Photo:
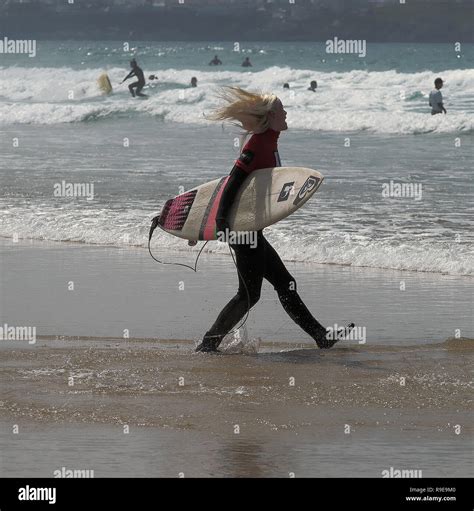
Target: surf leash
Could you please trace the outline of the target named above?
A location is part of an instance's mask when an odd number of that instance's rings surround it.
[[[153,218],[149,233],[148,248],[151,257],[157,262],[161,264],[181,266],[188,268],[197,273],[197,266],[199,258],[203,250],[209,241],[209,240],[206,241],[200,250],[196,258],[194,267],[183,263],[179,263],[165,262],[158,260],[153,254],[151,250],[151,241],[154,231],[158,225],[160,214]],[[250,309],[250,295],[246,284],[238,268],[234,255],[230,246],[228,243],[230,253],[234,264],[237,270],[239,276],[241,280],[244,284],[246,291],[248,303],[247,311],[243,321],[238,327],[228,333],[230,334],[236,332],[245,325],[249,315]]]
[[[203,245],[196,258],[194,267],[183,263],[165,262],[158,260],[153,254],[151,250],[151,241],[153,233],[157,226],[159,221],[160,215],[153,218],[149,233],[148,248],[151,257],[157,262],[161,264],[181,266],[188,268],[197,273],[197,266],[199,258],[208,241]]]

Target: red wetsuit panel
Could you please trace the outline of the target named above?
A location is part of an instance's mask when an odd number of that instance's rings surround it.
[[[269,129],[263,133],[253,134],[243,148],[240,157],[235,162],[236,165],[247,173],[260,169],[276,167],[281,166],[278,150],[278,140],[280,132]]]

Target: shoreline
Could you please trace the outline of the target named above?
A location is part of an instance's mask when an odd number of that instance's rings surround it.
[[[346,267],[356,270],[370,270],[394,272],[437,275],[444,277],[448,277],[474,279],[473,274],[454,274],[447,272],[442,272],[433,270],[393,268],[379,266],[359,265],[354,265],[350,263],[304,261],[293,259],[283,258],[285,262],[311,266]],[[128,250],[148,250],[147,246],[139,244],[132,244],[119,246],[114,244],[85,242],[81,240],[48,240],[33,238],[22,238],[16,242],[24,245],[28,244],[37,244],[47,249],[49,244],[56,245],[55,244],[91,247],[109,249]],[[176,252],[197,255],[198,249],[191,251],[184,245],[182,250],[179,247],[167,248],[170,253]],[[203,254],[214,254],[218,257],[222,256],[226,257],[230,257],[228,253],[224,252],[209,252],[203,251]],[[0,236],[0,244],[5,243],[13,243],[11,236]]]
[[[2,259],[1,276],[4,300],[0,324],[37,326],[37,335],[147,338],[166,339],[173,338],[198,340],[214,320],[219,310],[236,292],[237,280],[232,259],[213,253],[202,253],[197,273],[158,264],[152,260],[146,250],[34,241],[16,243],[0,240]],[[366,338],[348,341],[349,346],[365,340],[369,344],[395,344],[442,341],[451,337],[473,337],[469,311],[472,306],[471,280],[465,277],[393,270],[380,270],[333,265],[288,263],[287,267],[296,279],[300,296],[319,321],[326,326],[341,325],[354,321],[360,332],[365,328]],[[282,340],[303,343],[314,342],[284,313],[274,289],[265,280],[260,302],[251,310],[245,326],[249,340],[277,341]],[[194,253],[162,250],[162,260],[189,263],[195,258]]]

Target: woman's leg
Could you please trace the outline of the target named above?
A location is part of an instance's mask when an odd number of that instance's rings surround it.
[[[264,268],[264,247],[260,240],[260,235],[256,247],[252,248],[248,245],[231,245],[235,252],[239,283],[239,287],[237,293],[227,304],[222,310],[214,323],[210,329],[205,335],[202,342],[196,349],[196,351],[215,351],[226,334],[241,320],[248,310],[258,302],[260,295],[263,278]]]
[[[288,271],[275,250],[265,238],[265,265],[264,278],[268,280],[274,287],[278,294],[281,303],[283,307],[292,320],[297,324],[316,341],[318,347],[323,348],[331,347],[336,341],[332,343],[326,340],[326,330],[313,316],[301,299],[297,292],[295,280]]]

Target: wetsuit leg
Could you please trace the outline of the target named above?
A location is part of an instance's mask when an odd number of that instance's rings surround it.
[[[264,239],[265,253],[265,263],[264,278],[270,282],[277,292],[281,303],[284,309],[294,322],[298,325],[316,341],[318,347],[323,348],[330,347],[328,341],[326,341],[326,330],[313,316],[305,305],[297,292],[296,285],[296,281],[288,271],[275,250],[266,239]]]
[[[138,82],[134,82],[128,86],[129,90],[132,96],[135,97],[135,93],[134,88],[137,88],[139,86],[139,82],[137,81]]]
[[[137,82],[138,84],[136,90],[136,95],[139,96],[144,96],[146,95],[141,93],[143,92],[141,92],[145,84],[144,82]]]
[[[220,313],[215,322],[208,332],[204,336],[202,343],[198,346],[197,351],[215,351],[226,334],[240,321],[250,308],[254,306],[259,300],[263,280],[264,268],[264,246],[260,239],[264,236],[259,236],[255,247],[253,248],[249,245],[240,244],[230,246],[235,252],[239,283],[237,294],[231,299]]]

